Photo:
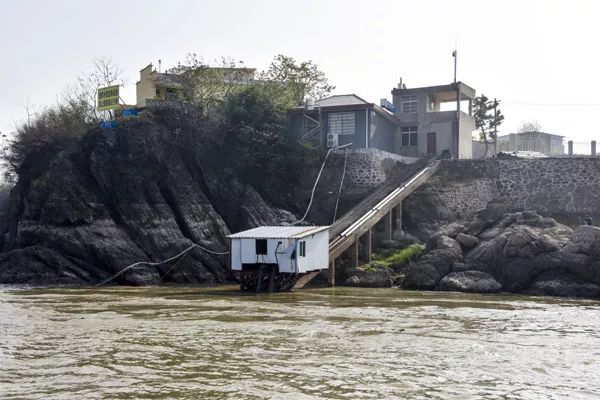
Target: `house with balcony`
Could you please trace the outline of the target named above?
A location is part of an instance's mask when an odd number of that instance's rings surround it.
[[[476,95],[475,90],[462,82],[452,84],[408,89],[405,84],[400,83],[397,88],[392,90],[393,104],[383,98],[379,106],[367,101],[355,94],[337,95],[322,99],[291,110],[289,116],[292,135],[299,140],[309,141],[330,148],[352,143],[352,149],[376,149],[404,156],[419,157],[431,154],[441,154],[445,153],[454,158],[472,158],[472,133],[475,129],[475,122],[472,113],[472,102]]]
[[[444,85],[413,88],[408,88],[401,81],[397,87],[392,90],[395,115],[400,122],[395,139],[394,153],[408,156],[423,156],[429,154],[447,154],[454,158],[472,158],[472,133],[475,129],[475,122],[472,112],[472,102],[476,95],[476,90],[461,82]]]

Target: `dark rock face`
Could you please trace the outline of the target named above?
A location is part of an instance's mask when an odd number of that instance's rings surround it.
[[[472,220],[441,227],[428,242],[428,250],[414,265],[410,266],[404,280],[399,281],[401,287],[411,289],[427,289],[479,292],[492,292],[500,290],[518,293],[534,293],[564,296],[597,297],[597,289],[600,284],[600,228],[589,226],[580,226],[574,231],[550,218],[545,218],[533,211],[504,214],[491,210],[483,210]]]
[[[227,235],[231,232],[262,225],[275,225],[296,219],[291,213],[268,204],[254,188],[241,182],[227,164],[219,148],[204,139],[196,148],[181,140],[185,133],[201,136],[207,134],[200,128],[190,127],[188,131],[165,123],[149,122],[141,119],[124,123],[117,129],[91,131],[80,141],[79,149],[68,154],[60,152],[44,170],[34,175],[21,178],[12,193],[3,228],[2,252],[0,256],[0,284],[95,284],[133,263],[141,261],[162,261],[177,254],[194,243],[217,252],[227,251]],[[118,284],[144,285],[162,282],[183,283],[218,283],[230,280],[226,256],[211,254],[196,247],[165,277],[173,263],[153,267],[143,266],[128,271],[112,283]]]
[[[441,279],[436,288],[436,290],[445,291],[455,291],[481,293],[490,293],[497,292],[501,289],[502,285],[494,279],[492,275],[479,271],[465,271],[463,272],[452,272]]]

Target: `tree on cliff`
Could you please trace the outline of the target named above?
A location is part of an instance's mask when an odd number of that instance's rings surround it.
[[[300,105],[308,98],[316,99],[320,99],[329,95],[335,88],[335,86],[330,85],[324,72],[319,69],[311,60],[307,61],[297,62],[294,58],[282,55],[277,55],[272,62],[267,70],[259,74],[259,78],[273,93],[275,99],[285,107],[289,108]]]
[[[488,156],[489,150],[489,140],[492,139],[496,149],[497,135],[498,127],[503,123],[504,118],[499,107],[500,100],[495,99],[491,100],[483,94],[474,99],[473,106],[473,113],[475,121],[475,127],[479,134],[480,138],[485,144],[485,151],[484,158]]]
[[[98,122],[100,118],[96,109],[97,93],[98,88],[116,85],[125,85],[126,82],[123,69],[108,58],[101,57],[92,59],[92,66],[91,70],[80,75],[77,79],[77,84],[68,88],[66,95],[67,101],[88,105],[86,112],[88,118],[94,122]]]
[[[0,158],[3,162],[5,182],[15,183],[22,167],[29,167],[42,163],[53,155],[74,145],[83,134],[92,126],[98,122],[100,118],[96,110],[96,94],[99,87],[107,86],[124,83],[123,70],[111,61],[104,58],[92,59],[92,69],[87,73],[80,75],[75,86],[68,87],[55,105],[47,107],[34,111],[29,103],[24,105],[27,116],[26,120],[16,127],[16,132],[10,137],[3,135],[0,150]]]
[[[518,130],[518,133],[524,133],[541,132],[542,128],[540,124],[535,120],[532,120],[528,121],[522,122]]]
[[[206,115],[209,110],[213,110],[225,102],[228,97],[253,86],[270,98],[273,102],[286,109],[299,105],[308,98],[321,98],[329,95],[335,87],[329,84],[325,75],[312,60],[297,62],[294,58],[282,55],[276,55],[267,70],[260,72],[255,76],[255,70],[246,67],[242,61],[236,61],[230,58],[224,58],[210,65],[201,57],[194,53],[189,53],[184,62],[179,62],[176,67],[169,69],[167,75],[175,85],[181,88],[181,100],[188,105],[201,110]]]
[[[220,106],[228,96],[246,87],[253,79],[254,70],[245,67],[243,62],[224,57],[219,61],[210,65],[200,56],[195,53],[189,53],[184,61],[180,61],[176,66],[168,70],[165,79],[171,79],[174,86],[181,87],[179,100],[193,109],[202,110],[203,114]]]

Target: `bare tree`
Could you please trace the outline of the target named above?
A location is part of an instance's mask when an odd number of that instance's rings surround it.
[[[541,125],[535,120],[529,120],[531,121],[526,121],[521,124],[518,130],[518,133],[523,133],[540,132],[542,129]]]
[[[77,79],[77,84],[68,88],[65,96],[67,101],[73,101],[80,104],[88,104],[87,116],[91,122],[97,122],[100,118],[96,110],[97,92],[98,88],[115,85],[125,85],[126,81],[123,69],[111,60],[103,57],[92,59],[92,67],[89,72],[81,74]]]

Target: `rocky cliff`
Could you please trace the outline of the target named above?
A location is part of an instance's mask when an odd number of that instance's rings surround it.
[[[308,197],[318,165],[307,165],[305,170],[298,174],[302,180],[282,183],[273,178],[272,185],[285,184],[285,196],[280,196],[271,202],[252,186],[242,181],[236,171],[230,167],[227,145],[205,126],[190,126],[173,114],[157,115],[150,121],[143,119],[122,121],[117,129],[92,130],[82,138],[74,150],[28,161],[32,167],[23,171],[3,216],[3,252],[0,256],[0,284],[94,284],[134,262],[163,260],[176,254],[195,243],[218,252],[227,251],[226,234],[260,225],[272,225],[294,220],[308,202]],[[164,282],[181,283],[217,283],[231,280],[224,257],[195,248],[166,276],[173,263],[153,267],[143,266],[130,270],[113,283],[140,285]],[[320,195],[339,185],[340,161],[334,161],[323,178]],[[312,217],[315,222],[325,222],[332,210],[315,210]],[[349,190],[349,199],[361,196]],[[295,189],[288,192],[291,183]]]

